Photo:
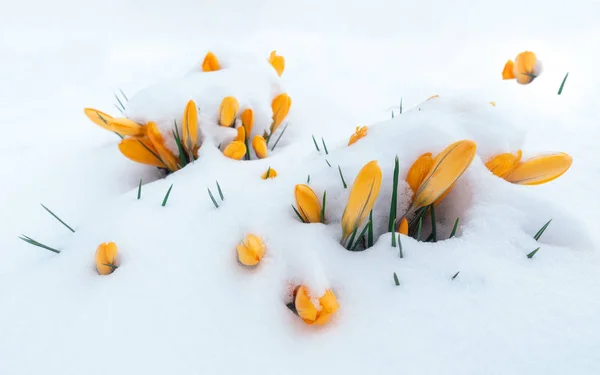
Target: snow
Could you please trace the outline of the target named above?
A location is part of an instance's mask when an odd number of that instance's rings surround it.
[[[0,274],[0,374],[157,374],[302,373],[515,374],[597,374],[600,370],[599,234],[600,202],[595,195],[600,173],[598,161],[598,51],[588,45],[600,35],[595,20],[600,4],[592,2],[505,2],[496,4],[434,1],[392,4],[384,1],[349,2],[341,13],[335,2],[261,2],[257,4],[173,1],[169,7],[132,1],[95,3],[93,15],[78,3],[64,0],[51,5],[38,1],[34,12],[15,2],[1,18],[2,29],[0,75],[0,115],[3,121],[5,172],[1,186]],[[130,96],[128,111],[142,119],[179,118],[189,97],[208,104],[200,123],[209,127],[224,91],[213,96],[203,87],[190,87],[202,74],[194,71],[208,49],[225,57],[230,50],[240,54],[221,61],[229,71],[225,79],[212,82],[220,90],[232,90],[268,119],[271,98],[283,89],[293,100],[289,129],[269,158],[251,162],[229,160],[211,143],[203,144],[197,162],[163,179],[156,169],[133,163],[118,153],[118,138],[89,122],[81,110],[90,106],[114,114],[112,93],[121,88]],[[439,151],[459,139],[474,139],[478,156],[439,208],[438,229],[446,238],[457,216],[461,222],[457,238],[432,244],[403,237],[403,259],[386,232],[394,157],[399,156],[401,179],[419,154]],[[339,245],[341,216],[348,194],[339,177],[338,164],[349,187],[362,165],[377,159],[385,178],[374,212],[376,245],[364,252],[348,252]],[[542,186],[515,186],[493,176],[482,165],[489,156],[523,149],[523,158],[560,150],[574,157],[573,167],[559,179]],[[341,306],[331,323],[321,328],[306,325],[286,307],[292,287],[303,282],[316,294],[332,287]],[[291,208],[294,185],[307,180],[319,197],[327,189],[327,225],[299,223]],[[533,50],[544,63],[544,73],[527,87],[499,79],[504,62],[524,50]],[[236,263],[235,246],[250,232],[265,239],[268,252],[256,268],[248,269]],[[97,276],[92,265],[97,245],[114,240],[120,249],[120,268],[110,276]],[[287,59],[281,80],[264,61],[274,48]],[[21,232],[63,251],[58,255],[28,245],[16,238]],[[369,125],[369,135],[349,147],[345,146],[356,125]],[[38,206],[41,201],[77,230],[73,235]],[[226,199],[215,209],[205,189],[215,192],[218,179]],[[311,137],[327,142],[329,155],[315,151]],[[548,219],[554,219],[538,243],[531,237]],[[259,179],[269,166],[278,171],[276,179]],[[562,95],[555,95],[566,71],[570,73]],[[144,179],[141,201],[136,198],[138,179]],[[403,183],[400,211],[410,194]],[[160,205],[171,183],[173,188],[165,208]],[[180,96],[169,96],[163,85],[178,89]],[[525,255],[540,245],[540,250],[532,260]],[[405,113],[397,113],[401,96]],[[393,284],[394,271],[402,285]]]

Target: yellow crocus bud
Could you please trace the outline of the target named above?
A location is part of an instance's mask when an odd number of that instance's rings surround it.
[[[221,126],[230,127],[234,124],[236,116],[239,109],[239,104],[236,98],[231,96],[228,96],[223,99],[220,106],[219,111],[219,123]]]
[[[360,139],[366,136],[368,132],[368,127],[366,126],[358,127],[357,125],[355,132],[351,136],[348,143],[348,146],[352,145]]]
[[[311,298],[310,293],[307,287],[302,285],[296,288],[294,299],[294,307],[297,313],[303,320],[306,324],[313,325],[321,325],[325,324],[330,320],[332,316],[340,307],[335,295],[330,289],[327,289],[323,296],[318,299],[319,305],[317,308]]]
[[[518,150],[517,154],[507,153],[500,154],[493,157],[488,160],[485,165],[493,174],[499,177],[504,178],[515,169],[520,162],[522,155],[522,151]]]
[[[224,155],[232,159],[239,160],[243,158],[247,151],[246,147],[244,143],[240,141],[234,141],[228,145],[223,152]]]
[[[379,193],[382,179],[382,172],[376,160],[368,163],[361,169],[356,177],[351,189],[347,204],[342,217],[342,240],[343,242],[356,230],[360,227],[371,211]]]
[[[274,178],[278,175],[276,170],[270,167],[269,167],[267,171],[261,176],[261,178],[266,180],[268,178]]]
[[[252,142],[252,146],[256,154],[259,159],[266,158],[268,153],[266,141],[262,136],[258,135],[257,135],[253,138]]]
[[[433,164],[433,160],[432,153],[426,153],[417,158],[416,160],[412,165],[409,170],[407,174],[406,181],[410,187],[414,194],[415,194],[425,177],[430,171]]]
[[[280,125],[288,114],[292,103],[291,99],[288,94],[282,93],[273,99],[272,104],[273,117],[273,122],[270,129],[272,135]]]
[[[295,188],[294,194],[299,213],[305,223],[318,223],[322,221],[321,210],[321,204],[318,197],[308,185],[304,184],[298,184]]]
[[[101,275],[107,275],[112,273],[117,267],[117,254],[118,250],[116,245],[113,241],[108,243],[103,243],[98,246],[95,256],[95,260],[96,268],[97,272]]]
[[[408,223],[408,219],[407,221],[406,217],[403,217],[399,224],[398,231],[399,233],[404,235],[408,235],[408,230],[409,228]]]
[[[273,67],[276,71],[279,76],[283,75],[285,64],[285,60],[283,56],[279,56],[277,55],[275,50],[273,50],[270,54],[269,58],[269,62]]]
[[[202,71],[205,72],[209,72],[216,71],[220,70],[220,65],[218,60],[215,55],[211,52],[208,52],[205,56],[205,57],[202,64]]]
[[[569,169],[572,163],[572,157],[565,153],[557,153],[555,154],[540,156],[530,159],[524,162],[519,163],[515,169],[504,178],[509,182],[524,185],[537,185],[549,182],[559,177]]]
[[[250,266],[254,266],[258,264],[264,255],[266,250],[266,247],[262,239],[252,234],[248,234],[245,238],[237,247],[237,251],[238,259],[243,265]]]
[[[182,125],[183,139],[183,146],[187,152],[189,156],[197,157],[197,152],[200,146],[198,142],[198,114],[197,107],[194,101],[190,100],[187,104],[184,112]]]
[[[253,127],[254,121],[254,114],[252,109],[250,108],[246,108],[242,113],[240,117],[241,117],[242,124],[246,129],[245,128],[246,135],[246,139],[250,138]]]

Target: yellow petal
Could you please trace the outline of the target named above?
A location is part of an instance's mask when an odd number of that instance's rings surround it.
[[[245,130],[246,134],[246,139],[249,139],[253,128],[254,120],[254,116],[253,111],[251,108],[247,108],[242,112],[241,117],[241,119],[243,126],[247,129]]]
[[[518,54],[515,60],[514,66],[515,68],[514,72],[518,83],[523,84],[527,84],[533,81],[535,77],[534,72],[537,61],[536,57],[534,53],[530,51],[526,51]]]
[[[464,172],[471,163],[476,153],[476,145],[473,141],[467,140],[463,140],[455,143],[449,146],[434,158],[434,164],[417,191],[416,195],[411,208],[416,209],[427,206],[433,203],[449,189]]]
[[[508,60],[505,65],[503,70],[502,75],[503,80],[513,79],[517,78],[516,77],[514,73],[514,63],[512,60]]]
[[[360,227],[369,214],[372,209],[380,189],[382,178],[382,173],[377,161],[371,161],[364,166],[359,172],[355,180],[351,189],[347,204],[342,217],[342,241],[345,241],[353,231]]]
[[[432,99],[440,97],[438,96],[440,95],[436,94],[431,96],[426,100],[430,100]]]
[[[285,65],[285,60],[283,56],[278,56],[275,51],[276,50],[272,51],[269,58],[269,62],[273,67],[276,71],[280,77],[283,73]]]
[[[358,127],[357,125],[355,132],[350,138],[348,144],[348,146],[353,144],[360,139],[366,136],[368,132],[368,127],[366,126]]]
[[[539,185],[553,180],[559,177],[569,169],[572,163],[572,157],[564,153],[554,154],[536,157],[521,163],[509,174],[505,178],[508,182],[524,185]]]
[[[406,217],[403,217],[399,224],[398,231],[399,233],[404,235],[408,235],[408,228],[409,230],[408,223]]]
[[[224,155],[232,159],[239,160],[241,160],[245,155],[247,150],[245,145],[243,142],[239,141],[234,141],[228,145],[223,152]]]
[[[108,127],[113,131],[123,136],[127,136],[140,137],[144,136],[146,132],[146,128],[133,121],[126,118],[114,118],[109,121]]]
[[[158,155],[151,142],[146,138],[124,138],[119,145],[119,149],[124,156],[133,161],[140,163],[154,166],[160,168],[167,168]]]
[[[194,151],[199,148],[198,139],[198,130],[197,107],[194,101],[190,100],[187,104],[184,111],[182,127],[183,139],[183,146],[188,153],[189,154],[194,154]]]
[[[417,191],[424,179],[431,169],[433,165],[433,158],[431,153],[425,153],[418,158],[412,165],[409,170],[407,174],[406,180],[415,195]]]
[[[228,96],[223,99],[220,106],[219,111],[219,123],[221,126],[230,127],[233,125],[239,108],[239,104],[236,98],[231,96]]]
[[[321,204],[319,199],[312,189],[308,185],[302,184],[297,184],[294,193],[298,211],[306,223],[318,223],[322,221],[321,212]]]
[[[239,261],[243,264],[249,266],[253,266],[259,263],[265,253],[266,247],[262,240],[258,237],[252,234],[248,234],[242,243],[237,246],[237,252]]]
[[[147,134],[152,144],[158,155],[163,162],[167,167],[169,171],[173,172],[179,169],[177,158],[175,156],[165,145],[164,139],[157,126],[154,122],[149,122],[147,126]]]
[[[95,256],[96,270],[101,275],[106,275],[110,274],[114,271],[114,267],[110,266],[116,266],[118,249],[114,242],[107,243],[103,243],[98,246]]]
[[[278,175],[276,170],[272,168],[269,168],[261,177],[262,179],[273,178],[274,178]]]
[[[245,127],[243,126],[241,126],[237,128],[237,135],[235,139],[234,140],[236,141],[245,142],[246,138]]]
[[[220,70],[220,65],[217,58],[216,57],[212,52],[208,52],[205,57],[202,64],[202,70],[205,72],[209,72],[216,71]]]
[[[103,128],[107,130],[113,130],[109,127],[109,123],[113,118],[113,117],[103,112],[90,108],[85,108],[84,111],[85,115],[93,122]]]
[[[509,153],[505,153],[497,155],[489,159],[485,164],[488,169],[495,175],[499,177],[504,178],[511,172],[516,168],[520,161],[522,154],[521,150],[519,150],[516,155]]]
[[[261,159],[267,157],[268,152],[267,147],[266,141],[262,136],[258,135],[257,135],[253,138],[252,142],[252,146],[258,158]]]
[[[294,303],[295,308],[298,314],[306,323],[311,324],[317,319],[317,309],[311,300],[306,287],[302,286],[297,288]]]
[[[286,93],[282,93],[273,99],[272,104],[273,117],[273,122],[270,129],[272,135],[280,125],[288,114],[292,103],[290,97]]]
[[[495,107],[496,105],[497,104],[493,101],[491,101],[488,103]]]

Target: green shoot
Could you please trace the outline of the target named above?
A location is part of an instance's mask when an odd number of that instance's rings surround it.
[[[163,200],[162,205],[164,207],[165,207],[169,198],[173,185],[172,183],[168,190]]]
[[[561,95],[566,81],[569,74],[568,71],[563,79],[558,91],[558,95]]]
[[[127,101],[129,100],[125,93],[124,93],[122,89],[119,89],[120,92],[124,99]]]
[[[285,132],[289,124],[290,123],[286,123],[285,127],[282,130],[280,134],[276,140],[272,148],[271,147],[271,151],[274,151],[275,148],[279,142],[279,141]]]
[[[403,113],[403,109],[402,96],[401,99],[399,109],[399,113],[401,114]]]
[[[217,179],[216,183],[219,195],[221,199],[221,201],[224,201],[224,196],[221,188],[219,182],[218,184],[218,180]]]
[[[395,233],[394,227],[396,219],[397,213],[397,198],[398,190],[399,168],[399,159],[397,155],[395,159],[393,182],[393,186],[392,197],[390,206],[390,210],[388,226],[388,231]],[[395,236],[393,235],[393,243],[394,245],[394,240]]]
[[[61,251],[48,246],[43,244],[25,235],[22,235],[18,237],[18,238],[32,245],[51,251],[58,254]]]
[[[329,167],[331,167],[331,165],[327,159],[325,159],[325,160]]]
[[[175,121],[175,130],[172,131],[176,144],[177,145],[180,159],[180,164],[182,168],[186,166],[187,162],[182,142],[180,136],[178,132],[177,124]]]
[[[432,232],[431,234],[432,238],[432,242],[437,242],[436,224],[435,217],[435,213],[434,204],[432,204],[430,205],[431,211],[431,218]]]
[[[356,251],[356,249],[360,243],[360,239],[364,239],[365,234],[367,231],[369,226],[367,222],[367,224],[363,229],[360,234],[357,238],[356,243],[355,242],[353,247],[352,245],[351,251]],[[356,228],[356,230],[352,233],[354,234],[356,233],[358,228]]]
[[[325,142],[323,138],[323,137],[321,138],[325,153],[326,153],[327,156],[328,154],[328,150]]]
[[[394,112],[392,109],[391,114],[391,118],[394,119]]]
[[[403,250],[401,240],[401,236],[402,235],[398,234],[398,238],[399,254],[400,258],[403,258]],[[395,236],[395,233],[394,234]]]
[[[456,234],[460,218],[458,217],[455,222],[451,233],[449,238],[453,238],[455,235]]]
[[[292,205],[292,207],[294,211],[298,217],[301,221],[301,222],[306,223],[306,222],[302,216],[296,208]]]
[[[422,225],[423,219],[422,215],[419,219],[417,233],[416,241],[421,241],[421,237]]]
[[[268,179],[270,177],[271,167],[269,166],[267,171],[266,174],[265,178]]]
[[[324,223],[325,223],[325,217],[326,199],[326,191],[324,191],[322,200],[321,217],[321,222]]]
[[[543,227],[535,234],[534,238],[537,242],[539,239],[545,231],[551,222],[552,220],[551,218],[549,221],[545,223]]]
[[[307,184],[311,183],[310,182],[310,173],[307,178]]]
[[[139,183],[138,187],[137,196],[137,200],[140,200],[141,196],[142,179],[141,177]]]
[[[103,265],[108,267],[111,268],[111,269],[113,272],[119,267],[113,264],[103,263]]]
[[[122,114],[124,110],[125,112],[125,108],[123,104],[117,94],[114,94],[115,97],[121,109],[120,110]],[[120,108],[118,107],[117,107],[118,109]]]
[[[345,190],[347,188],[347,184],[346,183],[340,166],[338,164],[338,167],[339,173]]]
[[[527,253],[527,258],[531,259],[532,258],[533,258],[540,249],[540,247],[537,248],[528,254]]]
[[[52,212],[52,211],[42,204],[41,205],[42,207],[56,219],[67,228],[72,232],[75,233],[75,230],[58,217],[57,215]]]
[[[367,241],[367,247],[372,247],[374,243],[373,228],[373,224],[372,209],[369,216],[368,228]]]
[[[391,234],[391,243],[392,247],[396,248],[395,247],[397,246],[396,241],[396,233],[394,230]]]
[[[318,152],[320,152],[320,150],[317,143],[315,138],[313,134],[312,136],[313,142],[315,147]]]
[[[400,286],[400,282],[396,273],[394,271],[393,275],[394,281],[396,286]]]
[[[219,208],[219,206],[210,189],[211,188],[207,188],[207,189],[209,196],[211,199],[213,203],[216,208]]]
[[[452,277],[451,280],[455,280],[458,275],[459,275],[460,271],[456,272]]]
[[[352,234],[347,245],[347,249],[350,250],[352,249],[352,245],[353,243],[358,230],[358,226],[352,233]]]

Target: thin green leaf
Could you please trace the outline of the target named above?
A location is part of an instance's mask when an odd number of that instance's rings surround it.
[[[318,152],[320,152],[320,150],[317,143],[315,138],[313,134],[312,136],[313,142],[315,147]]]
[[[399,159],[396,155],[395,160],[393,179],[393,188],[391,201],[390,208],[389,220],[388,225],[388,232],[395,232],[395,224],[397,213],[397,198],[398,190],[399,168]],[[394,236],[391,237],[394,238]]]
[[[114,104],[114,106],[123,116],[124,114],[124,112],[118,105]]]
[[[310,182],[310,173],[307,178],[307,184],[311,183]]]
[[[302,216],[299,212],[295,207],[295,206],[292,205],[292,207],[294,211],[298,217],[301,221],[301,222],[306,223],[306,222]]]
[[[551,218],[549,221],[545,223],[543,227],[535,234],[534,238],[537,242],[539,239],[545,231],[551,222],[552,220]]]
[[[348,188],[346,183],[340,166],[338,164],[338,168],[339,172],[343,185],[344,189]]]
[[[121,94],[127,102],[128,101],[129,101],[128,97],[126,95],[123,91],[123,90],[119,88],[119,90]]]
[[[357,233],[358,228],[355,228],[355,229],[352,233],[346,248],[349,250],[352,248],[352,245],[354,241],[355,237]]]
[[[399,109],[399,113],[402,114],[403,112],[403,101],[402,103],[403,98],[401,97],[400,105]]]
[[[394,119],[394,112],[392,109],[391,114],[391,118]]]
[[[118,267],[118,266],[112,264],[104,263],[103,264],[103,265],[108,267],[112,269],[113,273]]]
[[[327,159],[325,159],[325,160],[329,167],[331,167],[331,165]]]
[[[368,222],[363,229],[358,237],[357,236],[356,242],[352,248],[351,247],[351,251],[356,251],[356,249],[360,243],[360,240],[363,239],[368,229]],[[357,232],[357,230],[356,229],[353,233],[353,234]]]
[[[137,200],[140,200],[141,196],[142,180],[142,178],[140,178],[137,194]]]
[[[168,190],[163,200],[162,205],[164,207],[165,207],[169,198],[173,185],[172,183]]]
[[[58,254],[61,251],[41,243],[25,235],[22,235],[18,237],[18,238],[32,245],[51,251]]]
[[[368,228],[367,241],[367,245],[368,247],[372,247],[374,243],[373,226],[373,218],[372,214],[373,212],[371,209],[369,216]]]
[[[532,258],[533,258],[540,249],[540,247],[537,248],[528,254],[527,253],[527,258],[531,259]]]
[[[431,213],[431,218],[432,232],[431,234],[432,238],[432,242],[437,242],[437,233],[436,229],[435,212],[434,204],[432,204],[430,205]]]
[[[125,108],[123,104],[117,94],[114,94],[115,97],[118,103],[122,110],[121,112],[125,111]]]
[[[449,238],[453,238],[455,235],[456,234],[460,218],[458,217],[455,222],[451,233]]]
[[[180,159],[180,167],[182,168],[186,166],[187,165],[187,161],[185,155],[184,149],[179,135],[178,132],[176,124],[175,126],[175,130],[172,131],[176,144],[178,148],[178,151]]]
[[[327,156],[328,154],[328,150],[325,142],[323,138],[323,137],[321,138],[324,149],[324,150],[326,153]]]
[[[275,148],[279,142],[279,141],[285,132],[289,124],[290,123],[286,123],[285,127],[282,130],[280,134],[276,140],[272,148],[271,147],[271,151],[274,151]]]
[[[325,223],[325,217],[326,199],[326,191],[324,191],[322,200],[321,217],[321,222],[324,223]]]
[[[394,281],[396,286],[400,286],[400,282],[396,273],[394,271],[393,275]]]
[[[396,241],[396,233],[395,231],[391,233],[391,243],[392,247],[396,248],[395,247],[397,246]]]
[[[455,278],[459,275],[460,271],[456,272],[452,277],[451,280],[457,279]]]
[[[267,171],[266,174],[266,178],[267,180],[270,176],[271,167],[269,166]]]
[[[561,95],[566,81],[569,74],[568,72],[567,72],[563,79],[558,91],[558,95]]]
[[[221,188],[219,183],[217,179],[216,183],[219,195],[221,199],[221,201],[224,201],[224,195]]]
[[[403,250],[401,240],[401,236],[402,235],[398,234],[398,238],[399,254],[400,258],[403,258]],[[394,234],[395,236],[395,233]]]
[[[211,188],[207,188],[208,193],[213,203],[216,208],[219,208],[219,206],[210,189]]]
[[[423,219],[422,215],[419,219],[417,233],[416,241],[421,241],[421,237],[422,225]]]
[[[75,233],[75,230],[67,224],[55,214],[48,208],[42,204],[40,205],[57,220],[72,232]]]

